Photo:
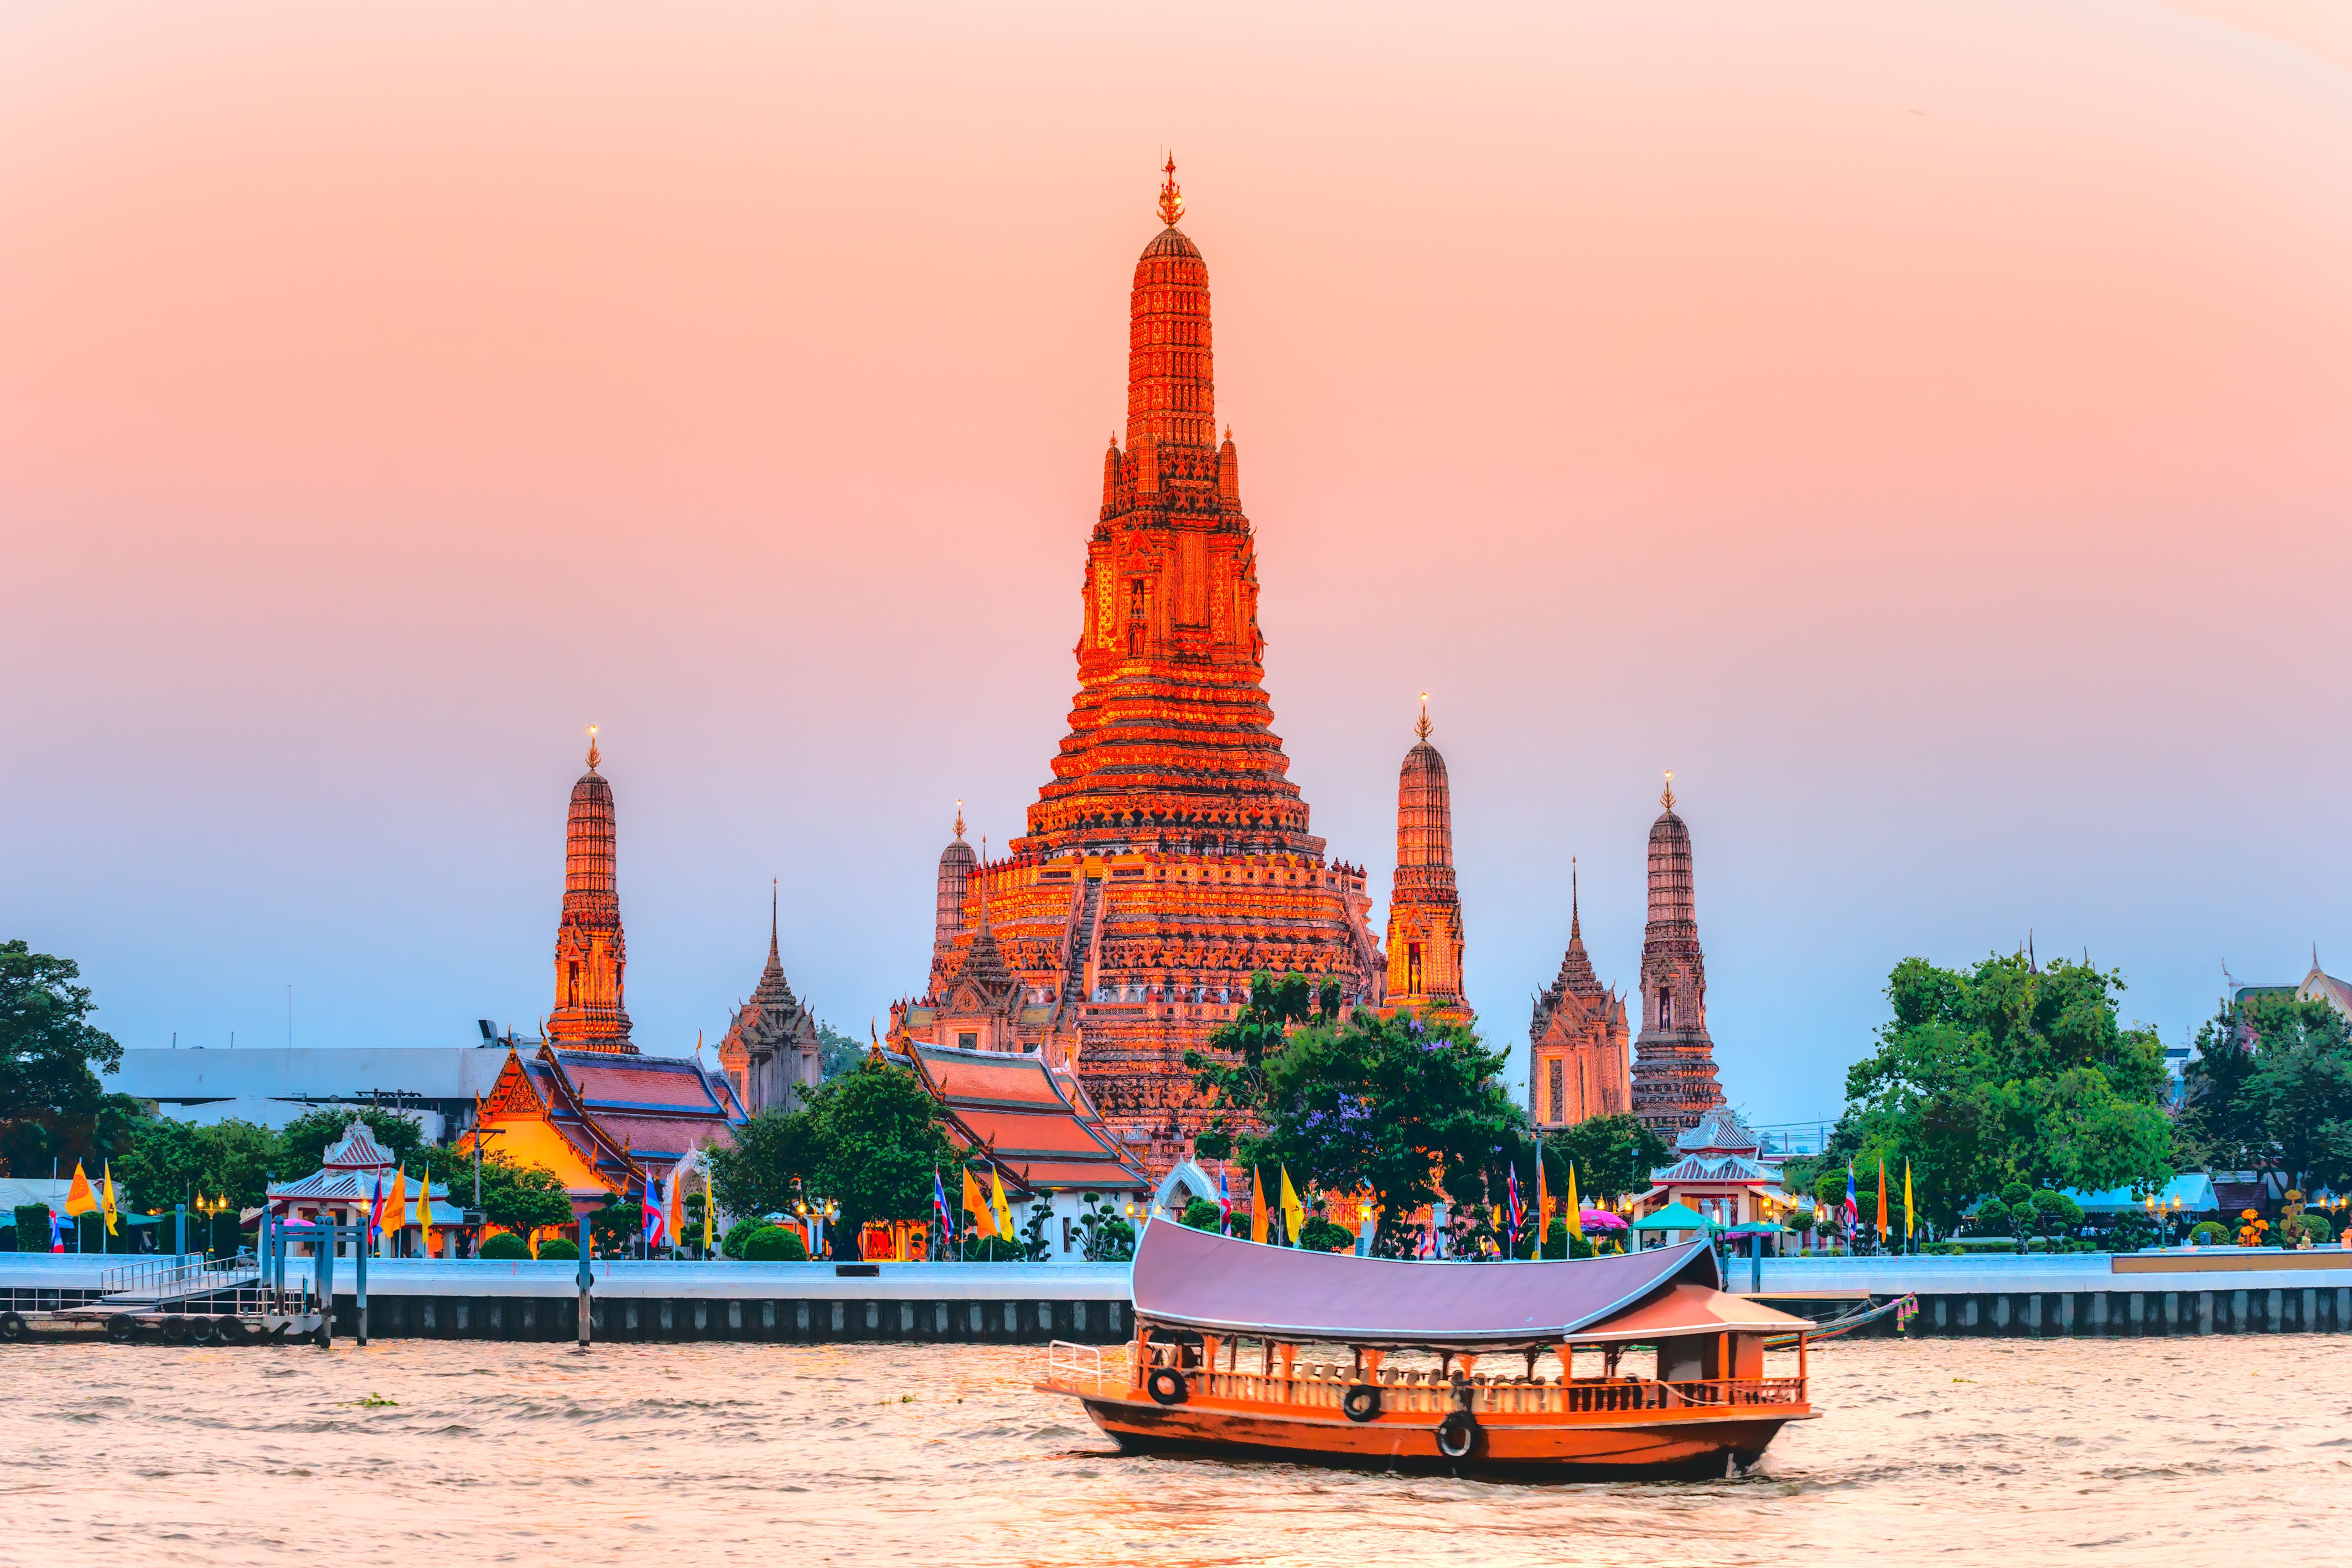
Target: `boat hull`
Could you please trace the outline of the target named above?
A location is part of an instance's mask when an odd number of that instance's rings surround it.
[[[1787,1421],[1811,1418],[1801,1406],[1721,1416],[1695,1414],[1657,1420],[1566,1421],[1489,1417],[1479,1421],[1468,1453],[1454,1458],[1440,1451],[1435,1419],[1385,1416],[1363,1423],[1304,1416],[1081,1396],[1081,1402],[1094,1423],[1128,1451],[1186,1453],[1373,1469],[1532,1479],[1577,1480],[1631,1476],[1662,1479],[1712,1479],[1752,1466]]]

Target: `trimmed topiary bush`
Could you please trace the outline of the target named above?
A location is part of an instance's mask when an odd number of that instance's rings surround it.
[[[2334,1238],[2334,1230],[2330,1221],[2323,1215],[2307,1212],[2300,1217],[2302,1228],[2315,1246],[2330,1243]]]
[[[798,1230],[770,1225],[752,1231],[743,1241],[740,1254],[745,1261],[809,1261],[805,1242]]]
[[[2191,1239],[2198,1246],[2222,1245],[2231,1239],[2231,1231],[2218,1221],[2207,1220],[2197,1224],[2190,1232]]]
[[[499,1232],[486,1239],[481,1244],[477,1255],[483,1260],[509,1260],[527,1259],[530,1255],[529,1249],[521,1238],[509,1232]]]
[[[541,1260],[576,1260],[579,1255],[577,1242],[572,1239],[558,1238],[542,1241],[540,1245],[537,1255]]]
[[[1305,1249],[1330,1251],[1352,1250],[1356,1243],[1356,1237],[1343,1227],[1325,1218],[1319,1216],[1309,1218],[1302,1225],[1298,1245]]]
[[[1208,1231],[1218,1231],[1223,1224],[1223,1212],[1215,1202],[1201,1197],[1195,1197],[1187,1202],[1180,1222],[1189,1228]]]

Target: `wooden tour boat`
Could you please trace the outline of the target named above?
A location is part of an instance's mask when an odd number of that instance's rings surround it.
[[[1722,1291],[1715,1253],[1703,1242],[1567,1262],[1407,1262],[1265,1246],[1153,1219],[1139,1240],[1131,1275],[1137,1335],[1129,1346],[1050,1345],[1041,1391],[1073,1396],[1124,1451],[1183,1451],[1455,1473],[1577,1479],[1605,1474],[1717,1478],[1753,1464],[1785,1422],[1812,1418],[1805,1374],[1811,1322]],[[1765,1343],[1794,1337],[1796,1376],[1766,1376]],[[1643,1376],[1624,1363],[1629,1351],[1651,1365]]]

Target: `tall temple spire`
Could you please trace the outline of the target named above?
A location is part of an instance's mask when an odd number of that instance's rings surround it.
[[[1171,156],[1160,198],[1160,214],[1168,226],[1145,247],[1135,270],[1130,298],[1129,382],[1127,445],[1132,459],[1139,444],[1214,450],[1215,435],[1210,297],[1206,267],[1196,246],[1174,225],[1184,208],[1174,181]],[[1155,456],[1153,476],[1164,484],[1169,477],[1174,454],[1163,452]]]
[[[933,951],[926,996],[937,996],[943,982],[956,972],[960,960],[959,946],[964,929],[967,890],[977,863],[975,851],[964,839],[966,829],[962,800],[957,800],[953,840],[942,850],[938,868]]]
[[[556,1003],[545,1024],[548,1038],[562,1048],[635,1054],[625,1004],[625,946],[617,897],[615,809],[611,786],[596,770],[601,758],[592,725],[586,770],[572,790],[567,825],[565,885],[555,950]]]
[[[1653,1130],[1669,1135],[1696,1125],[1706,1112],[1723,1103],[1706,1024],[1704,956],[1696,922],[1691,841],[1686,826],[1675,813],[1669,772],[1664,810],[1651,831],[1648,850],[1648,917],[1642,965],[1643,1028],[1634,1042],[1633,1111]]]
[[[1464,993],[1462,915],[1452,856],[1450,785],[1443,757],[1430,743],[1431,727],[1424,692],[1413,745],[1401,767],[1397,826],[1397,863],[1390,903],[1388,931],[1388,1009],[1409,1009],[1465,1018],[1469,1010]]]
[[[1578,875],[1577,857],[1571,856],[1571,942],[1580,944],[1580,903]]]
[[[1563,1127],[1592,1116],[1622,1113],[1632,1108],[1627,1070],[1627,1019],[1623,999],[1600,982],[1581,937],[1580,878],[1577,857],[1571,857],[1571,931],[1555,982],[1534,998],[1529,1034],[1529,1110],[1538,1126]]]

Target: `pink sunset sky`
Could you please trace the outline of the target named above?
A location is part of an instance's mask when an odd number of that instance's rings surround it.
[[[9,716],[0,768],[0,934],[76,957],[124,1044],[284,1044],[326,1045],[462,1043],[481,1016],[530,1030],[549,1005],[566,795],[595,722],[618,802],[630,1008],[647,1050],[714,1042],[763,961],[772,876],[793,985],[849,1033],[924,981],[935,864],[958,799],[994,845],[1017,830],[1064,730],[1104,435],[1123,422],[1128,277],[1171,147],[1215,293],[1218,388],[1258,534],[1269,692],[1317,831],[1387,887],[1398,768],[1423,688],[1452,775],[1472,994],[1492,1038],[1517,1045],[1567,937],[1570,855],[1600,974],[1629,982],[1642,940],[1644,836],[1669,767],[1693,834],[1713,1034],[1731,1100],[1764,1123],[1833,1114],[1902,956],[1959,963],[2024,942],[2124,970],[2126,1012],[2183,1040],[2223,984],[2352,967],[2344,813],[2352,462],[2352,32],[2335,6],[2283,0],[1614,5],[1526,5],[795,6],[11,7],[0,19],[0,633]]]

